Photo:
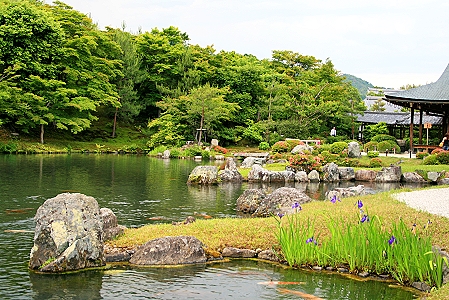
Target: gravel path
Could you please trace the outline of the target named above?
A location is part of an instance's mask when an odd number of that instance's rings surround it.
[[[403,192],[392,195],[398,200],[404,202],[409,206],[413,208],[449,218],[449,188],[440,188],[438,189],[432,189],[416,191],[408,192]]]

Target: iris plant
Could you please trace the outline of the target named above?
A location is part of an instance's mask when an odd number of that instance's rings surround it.
[[[336,203],[337,201],[341,202],[341,200],[339,198],[338,199],[336,195],[333,195],[330,201],[333,203]]]
[[[396,242],[397,244],[397,241],[394,235],[392,235],[390,239],[388,241],[389,245],[391,245]]]

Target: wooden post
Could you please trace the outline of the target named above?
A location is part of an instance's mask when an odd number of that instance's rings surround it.
[[[420,107],[420,113],[419,118],[420,116],[419,125],[419,144],[423,144],[422,141],[423,129],[423,125],[422,121],[423,117],[423,112]]]
[[[410,127],[409,134],[410,140],[409,144],[410,150],[409,149],[410,154],[410,158],[412,157],[413,147],[413,133],[414,115],[414,109],[412,105],[411,109],[410,123]]]

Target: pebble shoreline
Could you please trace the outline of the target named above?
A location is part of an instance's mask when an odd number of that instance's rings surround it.
[[[437,215],[449,218],[449,188],[439,188],[435,189],[430,189],[417,191],[405,192],[394,194],[392,196],[399,201],[404,202],[409,206],[415,209],[428,212]]]

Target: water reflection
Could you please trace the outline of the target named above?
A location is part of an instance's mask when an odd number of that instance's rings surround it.
[[[94,299],[103,299],[101,295],[102,283],[102,277],[98,272],[94,272],[82,272],[71,274],[40,274],[30,273],[30,279],[33,292],[32,296],[34,300],[55,299]]]

